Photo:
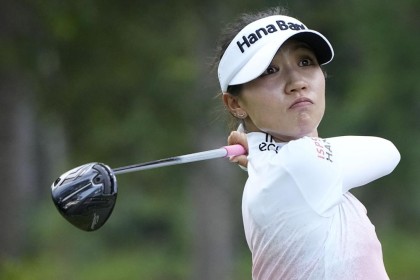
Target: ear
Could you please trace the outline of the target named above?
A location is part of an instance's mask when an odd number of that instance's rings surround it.
[[[240,118],[244,118],[247,114],[245,110],[243,109],[239,103],[238,97],[236,96],[234,96],[228,93],[225,93],[222,95],[223,101],[226,107],[230,112],[233,116]]]

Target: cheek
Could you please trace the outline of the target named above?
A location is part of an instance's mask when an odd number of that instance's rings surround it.
[[[323,78],[319,83],[316,89],[317,95],[318,110],[320,119],[322,119],[323,115],[324,115],[326,106],[325,93],[325,79],[323,75]]]
[[[263,100],[264,95],[263,95],[254,87],[252,83],[248,83],[248,84],[243,85],[241,93],[239,96],[238,101],[239,105],[246,111],[248,112],[248,114],[253,111],[258,111],[260,106],[260,103],[264,101]]]
[[[315,80],[317,85],[319,88],[325,89],[326,79],[325,75],[323,71],[319,66],[317,70],[314,73],[312,78],[314,82]]]
[[[247,124],[247,129],[250,131],[256,131],[265,130],[267,126],[271,127],[270,123],[276,120],[274,112],[278,115],[279,108],[274,110],[272,104],[278,104],[278,102],[274,102],[273,98],[271,96],[267,96],[258,91],[258,95],[254,92],[248,95],[243,92],[240,101],[241,106],[247,113],[249,118]]]
[[[242,106],[248,113],[252,117],[257,118],[264,118],[268,114],[272,114],[273,112],[277,112],[282,109],[282,105],[284,102],[284,97],[278,94],[272,92],[275,91],[270,91],[258,90],[260,91],[248,92],[243,92],[243,97],[240,102],[241,102]]]
[[[317,81],[313,83],[314,87],[314,91],[316,94],[317,99],[319,99],[319,101],[323,103],[323,107],[325,107],[325,88],[326,84],[325,77],[322,71],[320,69],[318,73],[317,71],[316,79],[315,77],[314,81]]]

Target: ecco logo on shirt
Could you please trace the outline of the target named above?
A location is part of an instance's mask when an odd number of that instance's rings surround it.
[[[272,136],[266,133],[266,137],[265,142],[261,142],[259,145],[259,150],[262,151],[273,151],[277,154],[280,149],[280,146],[275,143]]]
[[[277,154],[280,148],[281,147],[273,143],[269,143],[263,142],[259,144],[259,150],[262,151],[273,151]]]

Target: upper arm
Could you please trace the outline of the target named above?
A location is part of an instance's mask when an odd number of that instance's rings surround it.
[[[314,211],[323,216],[329,216],[332,212],[334,206],[341,202],[342,196],[342,178],[341,169],[334,150],[331,144],[325,139],[305,137],[296,141],[289,142],[281,151],[281,155],[284,166],[288,173],[293,179],[300,192],[307,203]]]
[[[343,178],[343,192],[346,192],[352,188],[364,185],[388,174],[392,172],[397,165],[400,159],[400,154],[394,145],[389,141],[385,139],[376,137],[354,136],[345,136],[343,137],[330,138],[329,140],[339,159]]]

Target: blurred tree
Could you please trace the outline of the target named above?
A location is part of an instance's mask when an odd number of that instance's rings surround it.
[[[34,100],[34,93],[28,70],[24,67],[28,49],[24,43],[28,37],[36,39],[36,33],[31,21],[32,17],[28,7],[20,3],[10,2],[3,3],[0,12],[0,39],[2,43],[0,47],[0,141],[0,176],[2,180],[2,194],[0,198],[0,219],[2,227],[0,234],[0,261],[9,258],[20,258],[23,252],[26,238],[28,216],[33,206],[33,197],[37,189],[38,182],[37,174],[38,170],[34,160],[36,153],[36,130]]]

